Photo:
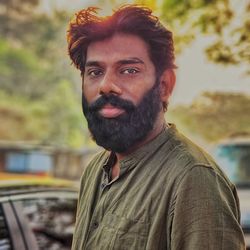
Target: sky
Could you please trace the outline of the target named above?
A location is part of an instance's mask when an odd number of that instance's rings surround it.
[[[172,105],[189,104],[202,93],[206,91],[216,92],[217,91],[243,93],[250,95],[250,76],[245,74],[246,69],[241,66],[225,66],[212,63],[207,59],[204,50],[209,42],[209,37],[198,36],[196,40],[180,54],[176,58],[176,63],[178,67],[176,71],[177,79],[176,86],[170,102]],[[83,0],[73,0],[69,1],[63,0],[42,0],[42,8],[49,12],[53,8],[65,8],[73,12],[75,12],[90,5],[95,5],[95,1]],[[249,3],[249,0],[232,0],[233,9],[237,11],[238,16],[235,20],[235,25],[240,21],[241,15],[241,11],[246,3]]]
[[[189,47],[184,50],[183,53],[177,56],[177,64],[178,68],[176,72],[177,76],[177,80],[175,89],[172,98],[172,102],[176,104],[188,104],[192,102],[192,100],[205,91],[209,91],[214,92],[214,91],[227,92],[244,93],[250,95],[250,76],[245,75],[246,69],[240,66],[225,66],[212,63],[207,59],[205,54],[204,49],[207,43],[207,39],[200,37]]]

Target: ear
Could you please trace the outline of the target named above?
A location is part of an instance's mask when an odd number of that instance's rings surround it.
[[[166,69],[163,73],[160,78],[160,91],[161,101],[163,102],[167,102],[169,98],[169,97],[172,93],[175,85],[176,80],[176,76],[174,70],[172,69]]]

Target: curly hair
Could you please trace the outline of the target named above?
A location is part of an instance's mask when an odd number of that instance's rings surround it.
[[[103,40],[111,37],[116,33],[126,33],[138,36],[144,40],[148,46],[150,58],[154,64],[157,74],[161,75],[164,70],[176,68],[174,61],[175,58],[174,53],[174,49],[172,33],[161,24],[156,16],[152,15],[152,11],[148,8],[135,5],[125,5],[115,11],[112,16],[102,17],[98,16],[97,13],[98,8],[92,7],[79,11],[69,25],[68,34],[67,32],[68,49],[69,55],[76,68],[80,70],[83,76],[85,66],[87,49],[91,42]]]

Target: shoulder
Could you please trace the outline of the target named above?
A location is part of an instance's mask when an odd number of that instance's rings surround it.
[[[181,194],[181,193],[185,193],[190,192],[190,195],[198,197],[208,197],[215,200],[217,195],[223,199],[224,198],[232,201],[229,203],[237,203],[238,199],[236,193],[236,188],[221,171],[217,170],[214,166],[201,164],[202,165],[194,165],[187,170],[184,175],[180,178],[179,183],[177,189],[177,196]]]
[[[172,210],[173,221],[172,236],[172,240],[173,248],[184,249],[194,249],[196,247],[200,249],[206,247],[203,242],[208,242],[212,249],[243,249],[244,243],[243,235],[240,225],[240,215],[238,198],[234,186],[227,181],[224,176],[223,176],[211,167],[202,165],[195,165],[187,171],[180,181],[175,194]]]
[[[161,150],[164,152],[159,155],[164,159],[161,161],[165,162],[165,166],[170,172],[170,176],[172,177],[172,181],[175,187],[174,190],[177,192],[178,187],[187,188],[192,186],[196,188],[198,193],[200,187],[206,188],[210,188],[211,192],[220,188],[224,191],[227,190],[234,195],[235,191],[235,187],[230,181],[226,175],[213,159],[207,152],[183,135],[177,131],[174,126],[174,128],[165,132],[171,135],[166,135],[168,138],[165,143]]]
[[[88,185],[88,182],[91,182],[95,177],[99,175],[102,170],[103,165],[104,165],[107,160],[109,156],[109,152],[105,150],[101,150],[103,151],[96,153],[85,168],[85,169],[81,177],[80,184],[80,192],[85,185]]]
[[[165,132],[170,134],[168,139],[166,142],[166,146],[170,149],[170,157],[176,158],[174,159],[180,161],[184,163],[188,163],[192,165],[197,164],[203,164],[207,165],[210,164],[214,164],[214,162],[211,156],[203,149],[195,143],[188,138],[182,134],[174,127],[169,129],[170,130]]]
[[[175,127],[169,131],[170,135],[164,146],[163,151],[165,151],[165,157],[168,164],[170,166],[182,176],[186,175],[186,172],[191,171],[195,167],[201,171],[205,171],[203,173],[212,172],[226,179],[229,183],[229,181],[221,169],[210,155],[203,149],[195,143],[177,131]]]
[[[110,154],[108,151],[104,150],[101,151],[95,154],[87,165],[85,170],[83,174],[86,172],[86,173],[90,173],[93,172],[97,169],[101,167],[107,160]]]

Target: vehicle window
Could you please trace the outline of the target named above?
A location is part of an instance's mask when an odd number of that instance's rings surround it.
[[[9,232],[5,218],[5,217],[2,206],[0,204],[0,250],[11,250],[12,248],[12,246],[10,237]]]
[[[250,145],[221,145],[216,148],[215,153],[215,157],[217,161],[222,167],[232,181],[236,184],[250,184]]]
[[[35,235],[36,240],[40,249],[66,250],[71,249],[72,238],[75,220],[76,209],[76,205],[77,201],[74,199],[65,199],[61,198],[53,199],[41,198],[39,199],[25,200],[21,201],[21,205],[26,216],[30,224],[30,226]]]

